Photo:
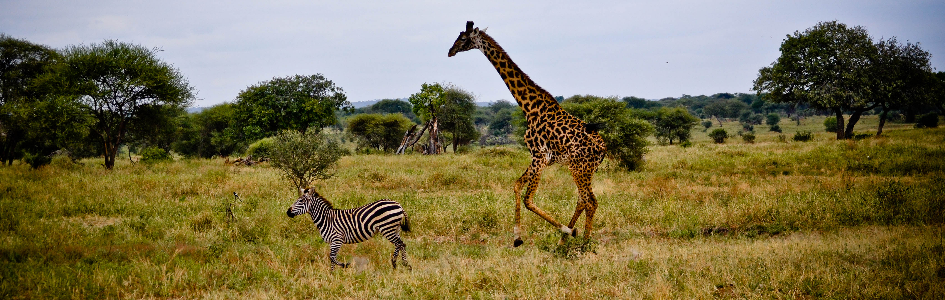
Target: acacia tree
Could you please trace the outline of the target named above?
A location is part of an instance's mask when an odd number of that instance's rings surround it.
[[[333,170],[339,160],[346,152],[337,141],[320,133],[319,128],[312,128],[303,133],[295,130],[285,130],[276,135],[270,152],[271,164],[283,172],[283,177],[290,181],[296,191],[306,188],[315,180],[330,178],[333,174]]]
[[[149,49],[140,45],[109,40],[99,44],[72,46],[64,50],[63,61],[50,76],[49,80],[62,88],[64,93],[76,96],[93,118],[92,133],[101,144],[105,159],[105,168],[113,169],[118,150],[132,122],[135,122],[143,108],[157,106],[187,107],[194,98],[194,90],[180,72],[171,65],[160,60],[157,56],[158,49]]]
[[[670,108],[664,107],[657,111],[657,115],[654,122],[655,132],[655,137],[661,142],[667,142],[672,145],[674,140],[681,142],[688,141],[691,135],[690,131],[697,123],[699,119],[693,116],[685,109],[681,107]]]
[[[476,109],[475,97],[469,92],[455,86],[449,86],[444,90],[442,106],[437,107],[437,115],[441,116],[441,129],[451,135],[452,139],[451,143],[453,152],[456,152],[457,146],[463,144],[467,144],[472,141],[477,140],[480,134],[476,129],[472,119]]]
[[[364,148],[370,148],[389,152],[397,148],[401,139],[402,133],[410,127],[414,123],[400,113],[398,113],[384,115],[378,114],[359,114],[352,117],[348,120],[348,131],[359,139],[359,147]]]
[[[249,87],[242,91],[237,97],[235,105],[235,121],[243,136],[243,141],[251,141],[273,135],[283,130],[288,129],[303,132],[310,128],[320,128],[336,124],[335,111],[341,109],[351,109],[351,105],[348,101],[342,89],[320,74],[306,76],[298,75],[279,78],[274,78]]]
[[[876,107],[871,100],[870,64],[876,58],[876,50],[866,30],[862,26],[850,27],[836,21],[819,23],[803,32],[796,32],[792,35],[788,35],[780,47],[781,55],[771,66],[760,69],[758,77],[754,80],[753,90],[760,92],[765,99],[775,102],[805,103],[817,108],[831,110],[836,116],[838,121],[837,140],[851,135],[854,126],[862,113]],[[844,131],[844,111],[853,112]]]

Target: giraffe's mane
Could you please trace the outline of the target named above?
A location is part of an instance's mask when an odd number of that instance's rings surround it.
[[[555,101],[553,95],[543,88],[530,78],[528,74],[522,71],[520,67],[513,61],[508,53],[501,47],[497,41],[487,34],[486,34],[484,30],[480,30],[479,35],[493,47],[498,51],[508,57],[508,61],[512,68],[517,72],[522,75],[522,80],[527,84],[531,86],[536,88],[537,93],[545,95],[548,100],[556,106],[560,108],[560,104]]]

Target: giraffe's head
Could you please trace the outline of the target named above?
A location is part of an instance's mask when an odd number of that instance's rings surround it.
[[[460,52],[467,51],[473,49],[481,49],[482,41],[480,37],[480,31],[478,28],[474,28],[474,21],[467,21],[466,26],[466,30],[461,32],[451,48],[449,49],[448,57],[451,57]]]

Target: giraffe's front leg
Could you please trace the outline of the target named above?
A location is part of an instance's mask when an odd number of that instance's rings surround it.
[[[528,169],[516,182],[514,188],[515,211],[514,218],[514,224],[513,233],[515,238],[513,244],[514,247],[517,247],[523,244],[521,237],[521,231],[520,227],[521,221],[521,204],[520,199],[522,186],[528,184],[529,178],[529,174]]]

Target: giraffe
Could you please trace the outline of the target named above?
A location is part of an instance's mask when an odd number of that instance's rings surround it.
[[[466,30],[461,32],[448,53],[449,58],[466,50],[479,49],[496,69],[522,110],[526,118],[527,127],[524,139],[532,157],[532,161],[524,173],[515,183],[514,247],[518,247],[523,243],[521,236],[521,203],[562,232],[562,241],[570,235],[576,236],[574,226],[581,213],[585,214],[584,238],[588,238],[591,234],[594,215],[598,206],[591,185],[593,175],[605,155],[606,145],[593,124],[587,124],[563,110],[552,95],[537,85],[512,61],[507,53],[483,30],[475,29],[473,21],[467,21]],[[579,197],[575,211],[570,221],[565,227],[533,203],[532,198],[539,184],[542,170],[555,163],[567,165],[577,187]],[[522,187],[526,188],[525,195],[521,194]]]

